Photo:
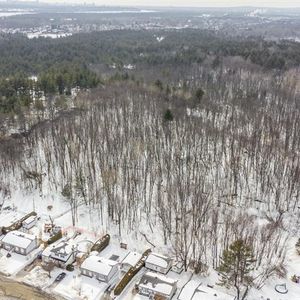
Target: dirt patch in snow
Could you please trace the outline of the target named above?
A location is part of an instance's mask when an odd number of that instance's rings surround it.
[[[0,277],[0,299],[11,299],[32,300],[32,299],[39,300],[54,300],[54,298],[50,296],[45,293],[34,288],[26,285],[1,276]]]

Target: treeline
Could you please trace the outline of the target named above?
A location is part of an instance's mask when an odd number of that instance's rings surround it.
[[[76,87],[81,88],[90,88],[95,87],[99,84],[99,79],[97,75],[84,66],[74,65],[76,66],[68,65],[58,67],[60,66],[53,67],[41,73],[37,78],[33,77],[29,77],[24,73],[16,73],[15,75],[8,77],[0,77],[0,113],[18,113],[30,106],[34,99],[39,99],[43,96],[58,94],[61,95],[71,95],[71,89]]]
[[[224,57],[233,56],[239,56],[265,68],[272,69],[282,69],[300,65],[300,44],[289,41],[282,41],[278,42],[268,41],[258,38],[228,37],[205,30],[195,30],[187,29],[176,31],[134,31],[126,30],[78,34],[62,39],[54,39],[40,38],[31,40],[22,35],[2,35],[0,39],[0,68],[4,76],[13,75],[17,72],[24,72],[28,74],[37,74],[57,64],[110,64],[115,63],[116,65],[145,63],[149,65],[174,64],[183,64],[200,63],[210,56]],[[165,38],[160,42],[156,41],[159,35]]]
[[[70,96],[71,92],[71,89],[75,87],[85,88],[89,88],[96,87],[100,80],[98,76],[93,72],[86,67],[83,67],[68,65],[59,68],[55,67],[51,68],[45,72],[41,73],[41,74],[38,80],[38,85],[39,89],[43,91],[47,94],[59,93],[61,95],[65,94]]]

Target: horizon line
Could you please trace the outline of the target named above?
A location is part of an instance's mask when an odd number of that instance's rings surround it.
[[[225,5],[219,6],[220,5],[215,6],[211,6],[205,5],[201,6],[171,5],[141,5],[131,4],[133,5],[127,4],[116,4],[112,5],[108,4],[98,4],[91,0],[87,2],[82,3],[70,2],[62,1],[50,2],[46,0],[18,1],[19,0],[14,1],[4,0],[0,0],[0,4],[44,4],[53,5],[76,6],[82,6],[105,7],[131,7],[140,8],[138,7],[145,8],[174,8],[193,9],[197,9],[201,8],[206,9],[215,9],[238,8],[242,8],[273,9],[300,9],[300,5],[298,6],[273,6],[239,5],[231,5],[223,6]]]

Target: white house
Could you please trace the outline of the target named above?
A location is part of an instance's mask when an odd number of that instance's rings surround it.
[[[57,266],[63,268],[64,268],[68,265],[73,263],[74,262],[76,258],[76,254],[77,250],[75,246],[67,242],[62,240],[62,241],[57,242],[47,247],[42,253],[42,260],[46,263],[52,262]]]
[[[22,223],[23,228],[27,230],[28,230],[35,226],[37,222],[37,216],[30,216],[29,218],[25,219]]]
[[[6,234],[0,241],[0,245],[5,249],[8,251],[12,251],[19,254],[26,255],[27,255],[32,251],[38,247],[38,242],[36,236],[19,231],[11,231]]]
[[[122,261],[120,267],[122,271],[126,272],[132,267],[136,265],[142,257],[143,256],[139,253],[135,252],[129,252]]]
[[[146,272],[142,277],[137,287],[139,295],[140,294],[146,296],[150,299],[154,299],[155,296],[159,296],[164,297],[164,299],[168,300],[172,298],[176,292],[177,288],[177,281],[169,278],[163,275],[151,272]]]
[[[103,258],[96,255],[90,255],[89,257],[85,259],[80,268],[82,274],[89,277],[98,279],[99,280],[107,283],[119,272],[118,263],[115,261]]]
[[[191,280],[183,287],[178,297],[178,300],[199,300],[203,299],[212,300],[234,300],[234,297],[223,293],[216,290],[203,285],[199,282],[195,280]]]
[[[201,284],[201,283],[195,280],[190,280],[192,281],[187,282],[183,288],[182,288],[180,293],[178,297],[178,300],[192,300],[195,294],[197,289]]]
[[[148,269],[159,272],[163,274],[167,274],[167,273],[170,269],[172,265],[172,259],[168,257],[155,253],[151,253],[147,258],[145,262],[145,265]]]
[[[192,300],[204,299],[211,300],[234,300],[235,298],[236,297],[226,294],[225,294],[214,289],[203,285],[200,285],[195,291],[194,296],[193,294]]]

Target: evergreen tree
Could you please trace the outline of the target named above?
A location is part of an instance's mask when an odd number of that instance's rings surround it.
[[[173,121],[174,118],[172,113],[170,109],[167,109],[164,115],[164,120],[167,121]]]
[[[253,279],[250,274],[253,270],[255,261],[252,248],[248,245],[241,238],[232,243],[229,248],[223,251],[223,255],[221,259],[221,263],[218,269],[221,277],[220,284],[228,288],[233,286],[236,290],[237,295],[237,300],[245,300],[250,287],[253,283]]]
[[[195,93],[195,97],[198,103],[200,103],[204,95],[204,91],[200,88],[198,88]]]

